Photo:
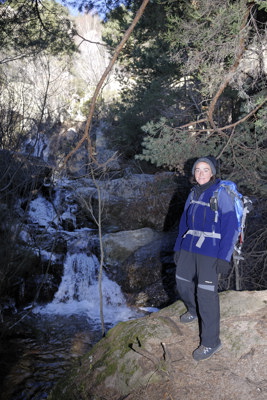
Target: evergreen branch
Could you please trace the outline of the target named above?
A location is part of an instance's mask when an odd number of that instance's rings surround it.
[[[219,159],[220,159],[220,158],[224,152],[225,150],[228,146],[234,134],[234,129],[233,129],[226,143],[223,147],[221,151],[217,157],[215,158]]]
[[[218,100],[228,85],[239,65],[243,54],[244,54],[245,48],[245,38],[243,34],[242,33],[239,42],[239,49],[237,57],[232,67],[222,82],[217,92],[213,98],[209,106],[207,113],[208,120],[210,124],[214,131],[219,132],[221,131],[221,128],[216,127],[213,117],[214,110]],[[248,8],[241,26],[240,32],[242,32],[245,28],[247,24],[248,17],[250,14],[253,4],[251,4]]]
[[[39,21],[41,25],[46,32],[49,32],[49,28],[48,30],[45,24],[44,24],[39,11],[38,4],[38,0],[35,0],[35,6],[37,18]]]

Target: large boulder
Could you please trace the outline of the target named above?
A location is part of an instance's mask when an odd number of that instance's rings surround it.
[[[103,181],[99,180],[97,183],[99,190],[95,189],[93,180],[85,180],[76,187],[76,195],[78,200],[85,209],[89,210],[88,204],[92,207],[87,213],[90,218],[90,211],[98,218],[98,208],[99,192],[101,193],[102,215],[102,226],[105,231],[110,232],[114,232],[139,229],[147,227],[160,231],[165,230],[168,217],[173,199],[177,190],[177,184],[175,174],[170,172],[166,172],[153,175],[147,174],[132,174],[126,177]],[[173,219],[172,223],[176,223]]]
[[[245,400],[250,399],[265,400],[267,391],[266,378],[267,321],[266,317],[267,307],[267,291],[256,292],[225,292],[220,294],[222,315],[221,322],[221,337],[223,344],[223,349],[208,360],[199,363],[193,360],[192,352],[199,344],[199,331],[198,324],[181,324],[178,316],[186,310],[180,300],[171,306],[149,316],[119,324],[109,331],[106,337],[96,344],[93,349],[82,358],[78,367],[72,370],[68,374],[54,389],[48,398],[50,400],[61,400],[84,399],[97,400],[101,399],[154,400],[173,399],[200,400],[215,399],[219,400],[232,399]]]
[[[145,228],[137,230],[125,231],[103,235],[103,243],[105,255],[105,265],[110,275],[120,286],[125,294],[128,295],[129,302],[142,306],[146,306],[161,307],[173,300],[174,292],[173,287],[175,283],[173,257],[173,249],[176,236],[176,233],[157,232],[149,228]],[[173,275],[171,284],[169,274]]]
[[[177,226],[178,216],[181,211],[180,205],[181,201],[177,201],[177,194],[179,190],[175,174],[167,172],[163,172],[154,175],[144,174],[133,174],[120,178],[105,181],[89,179],[80,180],[75,183],[73,194],[79,204],[82,212],[90,220],[99,219],[99,198],[101,203],[101,228],[104,233],[103,240],[103,246],[105,254],[105,265],[108,275],[120,285],[130,304],[135,304],[142,306],[162,307],[177,298],[174,286],[175,282],[173,258],[173,248],[177,232]],[[185,195],[183,189],[181,197]]]

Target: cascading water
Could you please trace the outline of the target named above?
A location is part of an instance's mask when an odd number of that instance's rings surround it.
[[[95,231],[87,228],[83,228],[75,229],[70,232],[63,229],[60,223],[65,219],[72,220],[72,227],[76,228],[76,220],[75,213],[78,209],[73,203],[71,197],[71,193],[67,193],[64,187],[64,196],[62,196],[62,186],[55,197],[54,205],[42,196],[39,196],[30,203],[29,208],[29,215],[33,223],[38,225],[44,229],[52,235],[57,231],[57,234],[62,233],[66,239],[67,247],[64,263],[64,273],[59,287],[53,301],[45,306],[39,306],[35,307],[34,312],[44,314],[63,314],[61,315],[81,314],[85,315],[91,320],[99,323],[100,315],[100,296],[98,279],[99,271],[99,262],[96,256],[88,250],[88,243],[91,237],[96,235]],[[136,316],[136,312],[127,307],[125,299],[118,284],[107,277],[105,271],[102,271],[102,293],[104,317],[105,322],[113,324]],[[46,258],[55,256],[44,250],[37,249]],[[59,206],[56,204],[62,202],[62,197],[64,197],[65,207]],[[61,207],[61,214],[58,213]]]
[[[44,307],[35,307],[35,312],[43,314],[59,314],[64,315],[79,314],[84,315],[91,320],[97,323],[100,321],[100,311],[99,307],[100,301],[100,295],[98,279],[99,271],[99,261],[95,255],[86,253],[85,249],[81,249],[81,240],[78,238],[78,247],[75,253],[68,252],[64,263],[64,274],[60,285],[53,301]],[[137,314],[127,307],[125,299],[118,284],[110,280],[103,270],[102,277],[102,293],[103,303],[104,321],[109,324],[113,324],[136,316]],[[75,248],[72,242],[72,248]]]
[[[71,365],[75,365],[77,358],[83,355],[101,338],[99,277],[99,262],[90,245],[90,241],[97,241],[97,231],[77,224],[76,218],[77,206],[73,200],[72,194],[68,180],[59,180],[53,190],[54,194],[52,202],[42,195],[37,196],[29,205],[27,223],[21,231],[21,239],[31,247],[42,260],[57,264],[64,264],[64,270],[60,285],[54,296],[53,301],[45,305],[37,305],[19,322],[15,329],[15,333],[1,350],[0,368],[5,368],[5,379],[1,388],[3,400],[45,400],[54,385]],[[106,329],[110,328],[120,321],[140,317],[144,313],[129,308],[118,284],[110,280],[102,270],[102,292],[104,320]],[[60,236],[65,244],[63,252],[53,251],[53,240]],[[18,209],[22,206],[18,202]]]
[[[29,223],[39,227],[39,229],[51,234],[51,236],[61,233],[65,238],[67,245],[67,250],[64,261],[64,272],[61,283],[52,303],[41,307],[35,307],[34,312],[44,314],[84,314],[90,319],[99,322],[100,314],[99,306],[100,302],[100,297],[98,281],[99,267],[99,263],[97,257],[88,250],[88,244],[91,235],[96,233],[88,228],[81,228],[77,226],[76,215],[78,206],[73,199],[72,191],[68,188],[72,187],[70,179],[63,178],[57,180],[54,190],[54,196],[53,203],[41,195],[32,200],[29,206]],[[123,320],[135,317],[136,313],[128,307],[120,288],[117,284],[109,279],[103,270],[102,277],[102,289],[104,318],[105,322],[113,324]],[[43,135],[37,135],[37,137],[30,137],[24,146],[25,152],[29,146],[33,155],[40,157],[46,162],[49,157],[49,140]],[[53,253],[48,251],[45,243],[43,247],[36,250],[43,258],[53,260],[58,256]],[[66,229],[67,224],[71,224],[71,230]],[[34,248],[34,241],[31,246]],[[21,235],[25,235],[24,231]]]

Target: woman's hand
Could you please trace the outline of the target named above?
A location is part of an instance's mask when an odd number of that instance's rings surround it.
[[[177,266],[178,261],[180,253],[180,251],[175,251],[174,254],[174,262],[176,265]]]
[[[221,273],[223,275],[227,275],[229,272],[231,267],[231,263],[225,260],[221,259],[217,259],[217,268],[216,266],[217,273]]]

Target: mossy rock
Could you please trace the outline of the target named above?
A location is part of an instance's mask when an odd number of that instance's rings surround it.
[[[109,331],[106,337],[96,344],[91,351],[82,358],[79,366],[69,372],[67,376],[56,385],[48,400],[123,400],[147,400],[180,399],[195,400],[197,395],[198,400],[214,399],[214,393],[222,393],[223,397],[216,398],[245,400],[249,398],[265,400],[266,394],[267,298],[267,291],[240,292],[231,291],[220,294],[221,314],[221,339],[224,347],[210,359],[198,363],[192,358],[192,353],[199,344],[199,326],[197,322],[190,324],[180,324],[179,317],[185,310],[183,303],[179,301],[149,316],[119,324]]]
[[[115,399],[124,396],[149,382],[154,383],[168,379],[168,366],[164,359],[164,347],[163,343],[171,342],[181,334],[178,325],[170,317],[153,314],[151,316],[120,323],[110,330],[104,338],[96,344],[92,350],[81,359],[81,365],[72,370],[64,379],[60,381],[49,396],[49,400],[65,400],[82,399],[99,400],[103,398]],[[178,316],[184,309],[183,303],[177,302],[173,307]]]

